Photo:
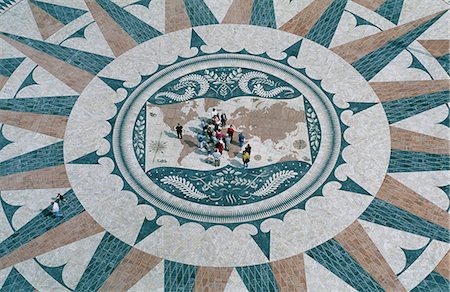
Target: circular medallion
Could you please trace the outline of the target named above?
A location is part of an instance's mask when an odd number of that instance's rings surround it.
[[[183,30],[145,43],[121,56],[103,70],[79,98],[69,119],[64,148],[68,174],[75,193],[90,214],[110,232],[119,238],[151,254],[187,263],[207,265],[245,265],[262,263],[268,259],[250,257],[237,250],[239,245],[271,236],[272,260],[291,256],[329,239],[354,221],[367,207],[382,183],[389,159],[388,122],[378,99],[366,81],[348,64],[328,50],[310,41],[268,29],[232,25],[196,28],[197,33]],[[189,254],[198,238],[209,237],[213,248],[201,257]],[[226,120],[214,129],[214,140],[201,123],[209,124],[213,107],[219,114],[226,113]],[[208,153],[208,143],[215,145],[221,140],[224,144],[219,166]],[[252,145],[249,167],[243,168],[242,153],[247,144]],[[96,145],[97,151],[74,161],[71,157],[80,157],[83,147],[79,145]],[[256,47],[246,39],[246,34],[263,39],[263,48]],[[178,238],[164,247],[156,243],[176,234]],[[226,141],[229,127],[234,129],[233,140]],[[217,248],[226,250],[228,257],[217,256]],[[176,125],[183,126],[181,138],[175,130]],[[246,138],[239,144],[239,132]],[[167,47],[168,51],[159,51],[158,47]],[[277,245],[291,247],[277,250]]]

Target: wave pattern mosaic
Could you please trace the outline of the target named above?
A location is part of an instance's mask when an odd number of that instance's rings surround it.
[[[450,203],[450,139],[449,4],[439,0],[75,0],[0,0],[0,286],[2,291],[424,291],[447,291],[450,287],[449,207]]]

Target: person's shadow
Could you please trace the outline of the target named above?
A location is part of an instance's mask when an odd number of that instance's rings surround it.
[[[172,132],[164,131],[165,135],[166,135],[170,138],[178,138],[176,134]]]

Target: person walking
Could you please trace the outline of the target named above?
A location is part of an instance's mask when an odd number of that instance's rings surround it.
[[[217,149],[216,150],[213,154],[214,162],[214,166],[219,167],[220,165],[220,163],[221,155]]]
[[[233,124],[232,126],[231,124],[227,130],[227,133],[230,137],[231,143],[233,140],[233,135],[235,131],[233,128]]]
[[[62,217],[64,216],[60,213],[60,209],[58,203],[54,201],[51,201],[51,210],[52,214],[56,217]]]
[[[177,137],[178,139],[182,139],[182,133],[183,127],[178,123],[176,127],[175,128],[177,133]]]
[[[245,169],[248,168],[248,165],[250,161],[250,156],[249,152],[248,152],[244,150],[242,157],[243,162],[243,166]]]
[[[241,131],[238,136],[239,146],[240,147],[242,148],[244,144],[245,138],[245,137]]]

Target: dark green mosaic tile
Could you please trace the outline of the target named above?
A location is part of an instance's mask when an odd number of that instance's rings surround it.
[[[359,219],[385,226],[410,233],[445,242],[450,242],[450,234],[449,230],[428,221],[408,212],[376,198],[375,198],[369,206],[359,218]]]
[[[74,104],[78,98],[78,96],[55,96],[51,97],[22,98],[6,99],[0,99],[0,110],[8,110],[20,112],[28,112],[40,114],[58,115],[65,116],[69,116]]]
[[[0,257],[5,255],[52,229],[65,222],[84,211],[84,209],[76,197],[73,191],[70,190],[64,194],[64,201],[60,203],[60,211],[63,217],[54,217],[49,208],[45,209],[40,213],[10,236],[0,243]]]
[[[392,22],[396,24],[398,24],[399,19],[403,5],[404,0],[387,0],[375,11],[379,14]]]
[[[431,171],[450,170],[450,156],[443,154],[434,154],[418,152],[406,151],[392,149],[391,154],[390,161],[388,169],[388,173],[403,172]]]
[[[274,7],[273,0],[255,0],[252,9],[250,23],[252,25],[262,26],[264,27],[277,28],[276,23]]]
[[[0,0],[0,12],[4,11],[5,10],[9,7],[10,7],[17,2],[19,1],[17,0]]]
[[[0,75],[8,77],[10,77],[12,74],[16,69],[22,62],[25,58],[7,58],[5,59],[0,59]]]
[[[161,35],[161,33],[146,23],[124,9],[119,6],[108,0],[97,0],[96,2],[123,28],[137,43],[141,43],[153,38]]]
[[[63,6],[58,5],[45,2],[36,1],[34,0],[30,0],[30,2],[31,2],[45,11],[56,19],[63,23],[63,24],[67,24],[71,22],[82,15],[86,13],[87,11],[69,7]]]
[[[5,291],[5,292],[9,291],[20,292],[25,292],[29,291],[31,292],[35,291],[35,289],[18,271],[13,267],[6,280],[0,290],[1,291]]]
[[[204,25],[218,24],[217,20],[213,14],[203,0],[184,0],[185,5],[187,13],[189,17],[192,27]]]
[[[243,267],[237,267],[236,269],[243,281],[247,288],[250,292],[267,291],[280,291],[276,283],[274,275],[272,270],[269,264],[262,264],[260,265],[251,266]]]
[[[339,22],[344,11],[344,9],[347,3],[347,0],[335,0],[327,9],[319,19],[309,31],[305,37],[315,42],[320,44],[325,47],[329,47],[336,30]]]
[[[12,174],[24,172],[39,169],[58,165],[62,165],[64,163],[63,150],[63,143],[62,141],[33,151],[7,160],[0,163],[0,176],[4,176]]]
[[[88,72],[95,75],[100,71],[114,59],[107,57],[96,54],[78,50],[41,41],[4,33],[3,34],[15,40],[54,57]]]
[[[450,95],[450,91],[443,91],[439,92],[406,98],[384,102],[382,104],[390,124],[397,122],[425,111],[439,106],[445,104],[450,101],[449,97]]]
[[[443,15],[443,12],[435,17],[428,21],[418,26],[395,40],[390,42],[386,45],[370,53],[358,60],[351,64],[367,81],[371,79],[406,48],[408,46],[423,33]]]
[[[1,125],[0,128],[0,150],[1,150],[6,146],[12,143],[12,141],[8,140],[3,134],[3,129],[4,125]]]
[[[436,58],[437,60],[441,65],[447,73],[448,74],[450,75],[450,54],[447,54],[440,57]]]
[[[192,291],[195,283],[195,278],[197,270],[197,267],[195,266],[164,260],[164,291],[171,292],[177,292]]]
[[[127,255],[131,248],[131,246],[123,242],[107,232],[102,239],[74,291],[96,291],[100,288],[123,259]]]
[[[305,252],[311,257],[351,286],[359,291],[384,291],[380,285],[350,256],[344,248],[337,243],[333,238],[322,244]]]
[[[415,292],[446,292],[450,291],[450,282],[445,278],[438,273],[434,271],[432,271],[420,284],[410,291]]]

